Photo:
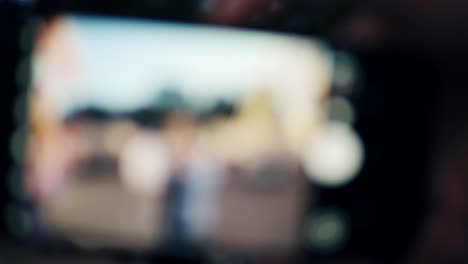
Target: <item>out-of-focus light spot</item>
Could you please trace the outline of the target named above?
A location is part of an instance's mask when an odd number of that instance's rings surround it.
[[[26,129],[24,128],[20,128],[14,132],[10,141],[10,152],[13,159],[16,163],[21,164],[23,160],[26,144],[27,136]]]
[[[318,184],[329,187],[338,187],[347,184],[356,176],[363,164],[364,154],[362,143],[357,134],[346,124],[339,122],[330,122],[324,129],[318,139],[312,141],[307,145],[303,154],[303,166],[309,178]]]
[[[11,233],[15,236],[19,238],[24,238],[31,234],[33,225],[32,220],[27,213],[21,210],[21,208],[13,204],[8,204],[4,210],[4,220],[7,227]]]
[[[124,146],[121,154],[120,167],[120,171],[123,182],[129,189],[145,195],[158,196],[164,189],[169,176],[169,156],[167,147],[159,136],[154,131],[154,134],[147,132],[140,132],[131,137]]]
[[[335,52],[335,62],[333,80],[335,89],[340,93],[347,94],[351,92],[352,87],[355,82],[356,76],[356,64],[352,56],[344,52]]]
[[[26,118],[26,113],[27,99],[27,95],[25,94],[21,94],[16,100],[14,106],[14,117],[17,123],[24,123],[24,122]]]
[[[11,169],[8,175],[7,183],[8,185],[8,189],[13,198],[20,200],[23,200],[25,196],[23,182],[23,176],[19,173],[19,169],[17,168],[13,168],[15,169]]]
[[[321,253],[332,253],[337,251],[346,243],[348,236],[348,222],[345,216],[339,211],[335,209],[324,209],[317,212],[310,218],[309,222],[306,226],[306,241],[308,245]]]
[[[17,86],[22,88],[26,88],[29,86],[30,80],[30,72],[31,68],[30,59],[31,58],[27,57],[20,61],[20,62],[17,67],[15,75]]]
[[[353,123],[355,119],[355,115],[353,107],[351,103],[346,98],[342,97],[333,97],[330,101],[329,109],[330,113],[330,119],[333,120],[340,121],[348,124],[352,124]]]

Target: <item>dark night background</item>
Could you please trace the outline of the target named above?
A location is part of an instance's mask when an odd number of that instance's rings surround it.
[[[263,0],[256,6],[237,19],[224,19],[216,14],[207,18],[196,11],[196,1],[120,1],[38,1],[35,5],[28,1],[0,1],[0,47],[1,127],[0,144],[3,148],[0,161],[1,175],[7,175],[12,160],[9,151],[10,137],[16,125],[13,116],[13,103],[18,90],[15,75],[17,64],[25,54],[19,46],[20,29],[31,15],[47,15],[63,10],[102,14],[135,16],[201,23],[217,23],[308,35],[325,39],[336,49],[348,51],[355,56],[360,68],[358,93],[352,98],[356,108],[358,119],[355,125],[365,144],[366,162],[360,175],[350,184],[338,189],[319,189],[319,206],[331,205],[340,208],[350,216],[352,227],[350,240],[341,250],[330,255],[305,252],[306,260],[334,261],[339,260],[345,263],[403,262],[418,263],[467,263],[468,259],[466,199],[461,195],[461,213],[454,216],[463,218],[465,222],[444,233],[445,242],[431,242],[438,224],[431,224],[438,214],[451,215],[450,206],[446,206],[444,192],[439,182],[450,179],[437,172],[441,161],[452,161],[459,170],[462,194],[466,191],[466,169],[462,166],[467,126],[467,54],[468,26],[464,21],[468,15],[467,4],[460,4],[454,0],[426,1],[414,0],[346,1],[342,0],[288,1],[278,13],[263,15],[254,20],[248,19],[261,9]],[[0,247],[20,252],[30,247],[13,238],[5,225],[0,225]],[[0,200],[4,208],[12,198],[4,180],[0,180]],[[462,243],[460,251],[447,247],[446,251],[440,244],[453,245]],[[441,217],[440,226],[450,222],[451,217]]]

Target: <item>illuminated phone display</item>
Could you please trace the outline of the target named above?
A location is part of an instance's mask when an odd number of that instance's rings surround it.
[[[297,243],[299,226],[304,211],[305,177],[302,167],[304,148],[314,140],[327,118],[325,102],[329,94],[332,71],[331,53],[321,42],[298,37],[265,32],[152,21],[82,16],[60,16],[45,23],[37,35],[33,56],[32,82],[29,91],[29,133],[24,175],[27,189],[40,211],[40,223],[46,230],[84,247],[115,247],[144,248],[166,245],[197,244],[244,250],[289,249]]]

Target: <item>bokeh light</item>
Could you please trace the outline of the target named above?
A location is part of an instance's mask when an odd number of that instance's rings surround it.
[[[329,106],[329,112],[330,110],[329,116],[331,120],[345,122],[343,123],[352,124],[355,120],[355,113],[352,105],[349,100],[343,97],[334,97],[330,99]]]
[[[335,58],[334,73],[333,78],[334,88],[339,92],[343,94],[349,94],[351,91],[354,84],[355,84],[357,71],[357,65],[351,55],[345,52],[335,52]]]
[[[21,60],[16,69],[16,71],[15,76],[18,87],[24,88],[28,88],[30,81],[31,59],[30,57],[26,57],[22,60]]]
[[[24,156],[26,140],[27,140],[27,135],[26,128],[22,127],[21,127],[13,133],[13,134],[10,141],[10,152],[13,159],[16,163],[21,164],[23,160]]]
[[[309,219],[306,225],[306,243],[317,252],[325,254],[333,253],[341,249],[346,243],[349,233],[349,222],[345,214],[334,208],[327,208],[323,209],[318,209]]]
[[[8,190],[11,196],[16,199],[19,200],[23,200],[25,196],[24,188],[23,177],[19,171],[19,168],[14,168],[9,170],[7,181]]]
[[[17,98],[14,105],[14,118],[17,123],[21,123],[25,121],[26,119],[27,98],[27,94],[25,93],[21,94],[17,97]]]
[[[318,139],[311,141],[305,149],[303,157],[303,165],[306,172],[310,179],[317,184],[329,187],[338,187],[349,183],[358,173],[363,163],[364,157],[363,145],[359,137],[347,124],[340,122],[330,122],[323,130]]]

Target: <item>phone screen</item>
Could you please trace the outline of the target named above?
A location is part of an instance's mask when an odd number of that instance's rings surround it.
[[[36,35],[32,58],[32,79],[28,95],[28,139],[24,169],[25,187],[36,207],[39,233],[69,241],[84,248],[128,248],[133,249],[197,245],[237,250],[289,250],[297,245],[307,190],[302,157],[308,142],[312,143],[327,117],[325,104],[330,88],[332,63],[330,50],[320,41],[276,33],[157,21],[90,16],[63,15],[45,21]]]

